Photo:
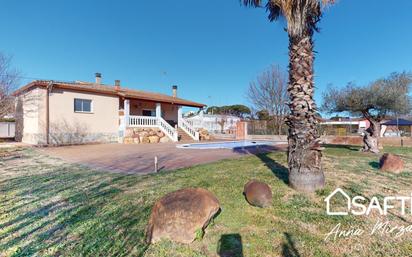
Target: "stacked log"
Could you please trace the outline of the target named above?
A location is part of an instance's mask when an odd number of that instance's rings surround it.
[[[212,139],[212,138],[207,129],[202,128],[198,130],[200,139],[202,141],[206,140],[207,141]]]

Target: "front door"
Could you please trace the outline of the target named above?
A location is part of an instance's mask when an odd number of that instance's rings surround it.
[[[144,116],[155,117],[156,115],[156,111],[154,110],[147,109],[143,109],[142,111],[142,115]]]

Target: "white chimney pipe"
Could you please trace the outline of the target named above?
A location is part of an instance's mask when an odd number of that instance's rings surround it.
[[[95,73],[95,83],[97,84],[101,84],[101,77],[102,77],[101,73]]]
[[[172,88],[172,95],[173,97],[177,97],[177,85],[173,85]]]
[[[116,90],[120,90],[120,80],[115,80],[115,88]]]

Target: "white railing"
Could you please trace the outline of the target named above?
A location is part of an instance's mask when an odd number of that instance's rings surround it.
[[[192,120],[186,119],[182,117],[182,119],[184,119],[189,125],[193,127],[194,124]]]
[[[164,133],[172,140],[175,142],[179,141],[178,140],[178,134],[176,130],[162,118],[161,117],[141,116],[129,116],[129,118],[126,127],[156,127],[158,128]]]
[[[157,119],[156,117],[144,116],[129,116],[129,121],[127,125],[129,127],[157,127]]]
[[[194,139],[194,140],[199,141],[199,132],[196,131],[193,127],[187,120],[182,117],[179,117],[178,122],[178,126],[183,129],[186,133]]]
[[[159,128],[170,138],[175,142],[179,141],[178,140],[178,134],[177,130],[173,128],[170,124],[166,122],[163,118],[159,117],[160,118],[157,118]]]

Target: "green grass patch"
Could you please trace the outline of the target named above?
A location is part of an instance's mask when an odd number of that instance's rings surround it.
[[[324,198],[339,186],[353,195],[379,196],[395,192],[408,192],[411,182],[411,173],[407,172],[400,175],[382,174],[370,163],[376,161],[379,156],[360,153],[356,147],[328,146],[324,153],[324,166],[327,183],[325,188],[309,195],[296,192],[287,186],[286,153],[278,152],[222,161],[190,168],[144,176],[119,174],[89,169],[79,165],[70,164],[43,155],[35,150],[23,149],[2,151],[0,159],[0,253],[7,256],[210,256],[362,256],[344,239],[329,243],[324,241],[325,235],[339,222],[343,227],[354,226],[366,227],[371,222],[366,218],[351,216],[326,216]],[[144,240],[145,228],[154,202],[167,193],[185,187],[203,187],[214,193],[221,203],[222,211],[204,231],[200,229],[196,236],[197,240],[188,246],[164,240],[154,245],[147,245]],[[382,240],[378,237],[367,237],[363,243],[363,252],[371,256],[381,256],[390,253],[395,257],[411,253],[412,247],[409,241]],[[257,179],[270,185],[273,192],[273,204],[268,208],[263,209],[249,206],[242,193],[244,184],[251,179]],[[412,151],[407,148],[389,148],[384,150],[400,154],[407,162],[412,156]],[[392,219],[404,223],[399,217],[392,215]]]

